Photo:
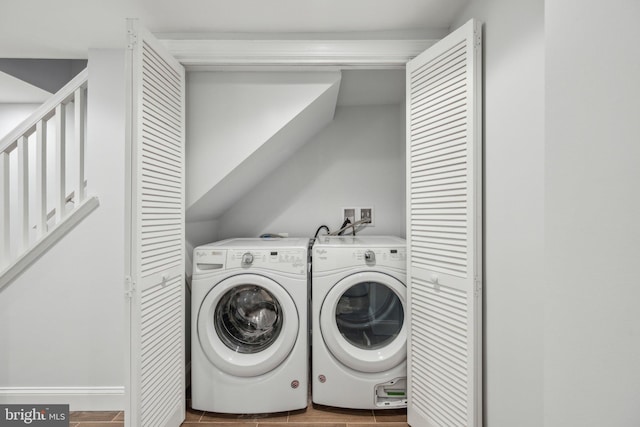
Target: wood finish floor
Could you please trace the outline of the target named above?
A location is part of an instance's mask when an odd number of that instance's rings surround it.
[[[354,410],[335,408],[312,404],[306,409],[295,411],[271,414],[234,415],[213,413],[194,410],[190,408],[188,400],[186,419],[182,426],[187,427],[290,427],[294,426],[309,427],[408,427],[406,420],[406,410],[402,409],[393,410]],[[90,412],[70,412],[70,427],[124,427],[124,412],[96,411]]]

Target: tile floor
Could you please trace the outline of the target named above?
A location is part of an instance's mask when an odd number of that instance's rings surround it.
[[[70,411],[70,420],[69,427],[124,427],[124,413],[116,411],[92,411],[88,412],[82,411]]]
[[[186,419],[182,426],[187,427],[291,427],[295,426],[308,427],[408,427],[406,420],[406,410],[401,409],[393,410],[350,410],[311,404],[306,409],[288,412],[270,414],[234,415],[213,413],[194,410],[190,408],[190,401],[187,401],[187,410]],[[124,427],[124,412],[97,412],[70,412],[70,427]]]

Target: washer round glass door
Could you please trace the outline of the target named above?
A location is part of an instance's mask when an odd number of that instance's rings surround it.
[[[333,286],[324,299],[320,312],[320,327],[323,339],[329,350],[340,362],[353,369],[363,372],[381,372],[396,366],[406,359],[406,322],[404,321],[406,294],[406,286],[396,278],[379,272],[362,272],[345,277]]]
[[[229,374],[244,377],[261,375],[279,366],[286,358],[294,347],[298,335],[299,321],[296,306],[289,294],[276,282],[266,277],[253,274],[242,274],[227,278],[213,287],[203,300],[198,313],[197,325],[199,342],[208,359],[218,368]]]

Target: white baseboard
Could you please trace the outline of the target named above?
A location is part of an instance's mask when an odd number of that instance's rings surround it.
[[[0,403],[7,404],[70,404],[70,411],[120,411],[124,410],[125,404],[125,392],[124,387],[0,387]]]

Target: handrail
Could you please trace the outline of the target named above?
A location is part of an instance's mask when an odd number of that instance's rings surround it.
[[[81,87],[86,87],[88,76],[88,69],[86,68],[77,75],[50,98],[46,101],[12,131],[0,140],[0,152],[11,151],[10,146],[17,144],[17,140],[24,135],[30,135],[35,132],[37,123],[41,120],[49,120],[55,113],[55,109],[57,105],[67,103],[73,98],[75,90]]]
[[[38,108],[7,135],[0,140],[0,270],[8,268],[25,257],[28,252],[33,251],[40,241],[69,215],[81,206],[86,198],[85,165],[85,148],[88,81],[88,72],[86,68]],[[67,206],[72,199],[74,206]]]

